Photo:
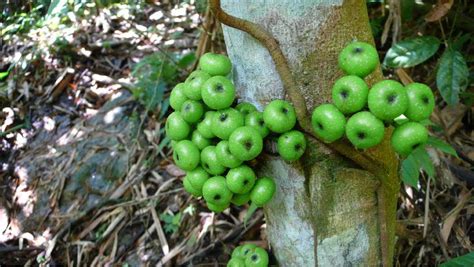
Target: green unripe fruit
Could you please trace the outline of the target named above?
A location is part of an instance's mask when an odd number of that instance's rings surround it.
[[[227,187],[234,193],[239,194],[244,194],[250,192],[254,185],[255,184],[256,176],[254,172],[251,168],[246,165],[242,165],[232,169],[227,173],[226,178]]]
[[[221,176],[215,176],[208,179],[205,183],[202,190],[204,199],[206,200],[208,204],[212,204],[220,206],[225,206],[229,204],[232,198],[232,193],[227,187],[225,178]]]
[[[185,82],[184,91],[185,95],[190,99],[195,100],[201,100],[202,98],[202,88],[204,84],[211,76],[205,72],[201,71],[193,71],[186,80]]]
[[[232,203],[237,206],[242,206],[248,203],[250,199],[250,192],[249,192],[245,194],[234,194],[232,199],[231,202]]]
[[[218,213],[222,212],[226,209],[228,208],[230,203],[224,204],[225,205],[220,205],[212,203],[207,202],[206,204],[207,204],[208,209],[216,213]]]
[[[191,139],[194,144],[201,150],[205,148],[206,147],[211,145],[211,140],[207,138],[204,137],[199,131],[195,130],[192,134],[192,138]]]
[[[184,90],[185,84],[183,83],[178,83],[171,92],[169,100],[170,106],[175,110],[180,111],[182,104],[189,98],[185,95]]]
[[[234,86],[230,80],[222,76],[215,76],[206,81],[202,88],[202,98],[205,104],[212,109],[218,110],[223,109],[230,107],[234,100],[235,96],[235,90]]]
[[[190,132],[190,127],[188,123],[184,120],[180,113],[175,111],[168,116],[165,127],[166,136],[170,139],[172,140],[179,141],[184,139],[187,138]]]
[[[181,115],[185,121],[191,124],[198,122],[201,118],[204,112],[204,108],[202,103],[200,101],[192,100],[188,100],[183,103],[183,104],[181,108]]]
[[[229,149],[232,154],[237,158],[243,161],[251,160],[258,156],[261,152],[263,148],[263,140],[261,136],[258,131],[251,127],[247,126],[243,126],[238,128],[233,132],[229,138]]]
[[[227,267],[246,267],[245,262],[243,259],[239,258],[231,258],[229,262],[227,263]]]
[[[209,139],[215,137],[215,136],[212,131],[212,122],[215,112],[216,111],[207,111],[204,116],[204,119],[197,125],[197,129],[202,136]]]
[[[392,146],[397,153],[403,156],[407,156],[415,149],[427,142],[428,138],[428,131],[424,126],[419,123],[415,122],[407,122],[397,127],[394,131],[391,138],[391,142]]]
[[[408,97],[405,88],[398,82],[391,80],[385,80],[375,84],[369,92],[368,97],[368,106],[370,110],[376,117],[380,119],[389,121],[394,119],[402,114],[407,110],[408,106]]]
[[[249,126],[254,128],[255,129],[261,134],[262,138],[265,138],[270,132],[264,121],[262,112],[255,111],[248,114],[245,118],[245,126]]]
[[[239,111],[231,108],[216,111],[212,120],[211,127],[213,134],[223,140],[227,140],[234,131],[236,129],[244,125],[244,117]]]
[[[263,206],[271,200],[276,190],[276,185],[273,179],[268,177],[263,177],[259,179],[258,178],[250,194],[250,199],[252,203],[259,207]]]
[[[312,116],[312,125],[316,135],[320,138],[326,143],[330,143],[335,141],[343,137],[345,130],[346,123],[346,119],[343,113],[338,110],[337,107],[332,104],[323,104],[314,109]]]
[[[278,152],[283,159],[289,161],[293,161],[297,160],[302,156],[305,151],[306,147],[306,140],[304,134],[296,130],[292,130],[281,135],[278,139],[277,146]]]
[[[338,62],[339,67],[347,74],[351,75],[355,75],[363,78],[371,73],[375,70],[379,63],[379,59],[378,54],[375,48],[371,45],[367,43],[363,42],[352,42],[343,49],[339,55]]]
[[[263,112],[263,118],[266,125],[271,131],[278,133],[282,133],[286,132],[290,130],[295,126],[296,122],[296,113],[294,108],[288,101],[277,99],[279,100],[274,100],[268,104],[265,108]]]
[[[434,97],[431,89],[427,85],[419,83],[411,83],[405,87],[407,93],[408,99],[408,107],[404,114],[406,117],[412,121],[421,121],[429,118],[434,109],[435,103]]]
[[[209,179],[210,175],[201,167],[197,166],[194,170],[190,171],[187,172],[185,178],[193,188],[202,191],[202,188],[205,182]]]
[[[245,117],[252,112],[258,111],[257,110],[257,108],[252,104],[248,102],[240,102],[235,108],[242,113],[243,116]]]
[[[256,247],[253,251],[251,251],[249,255],[246,256],[245,262],[245,266],[248,267],[268,267],[269,262],[269,258],[267,253],[264,249],[260,247]]]
[[[198,65],[201,70],[211,75],[212,76],[216,76],[218,75],[225,76],[231,72],[232,66],[230,59],[226,56],[218,54],[212,53],[206,53],[201,56],[201,57],[199,61],[199,65]]]
[[[377,145],[383,140],[384,132],[384,126],[383,122],[378,119],[371,113],[366,111],[362,111],[353,115],[347,122],[346,129],[346,135],[350,142],[357,148],[364,149],[372,147]]]
[[[242,164],[242,160],[241,160],[236,157],[230,152],[229,145],[228,141],[224,140],[218,143],[216,147],[216,153],[220,164],[228,168],[235,168],[241,165]]]
[[[236,258],[245,259],[245,257],[240,254],[243,246],[237,246],[233,251],[231,257],[232,258]]]
[[[226,169],[223,165],[221,165],[218,159],[216,152],[216,147],[214,146],[209,146],[204,148],[201,152],[201,163],[204,169],[209,173],[213,175],[218,175],[224,173]]]
[[[195,169],[198,165],[200,161],[200,155],[198,147],[195,144],[188,140],[182,140],[177,143],[174,148],[173,155],[173,159],[176,165],[183,170],[188,171]]]
[[[183,181],[183,186],[186,192],[187,192],[192,195],[196,197],[198,197],[202,196],[202,191],[195,188],[190,184],[189,180],[185,177]]]
[[[242,245],[242,247],[240,251],[240,257],[245,259],[248,255],[250,255],[253,250],[257,247],[255,244],[244,244],[246,245]]]
[[[357,76],[353,75],[349,75],[341,78],[336,81],[332,89],[332,99],[334,104],[342,113],[347,114],[351,114],[359,111],[366,106],[369,89],[367,85],[363,79]]]

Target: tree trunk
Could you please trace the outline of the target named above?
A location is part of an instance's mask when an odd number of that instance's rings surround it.
[[[375,176],[336,154],[321,143],[311,140],[304,156],[299,162],[289,164],[277,157],[267,156],[261,164],[260,174],[271,175],[277,181],[277,192],[274,198],[265,208],[268,237],[280,266],[374,266],[382,263],[381,236],[385,236],[388,244],[388,257],[392,257],[394,241],[394,227],[397,183],[388,190],[382,191],[387,200],[381,203],[379,185],[382,178]],[[256,23],[262,26],[277,39],[287,59],[299,89],[303,93],[310,112],[319,104],[330,102],[330,91],[335,80],[344,74],[337,68],[337,57],[342,48],[354,39],[369,42],[373,42],[364,0],[265,0],[242,0],[238,1],[222,0],[222,8],[230,14]],[[260,110],[272,100],[284,98],[285,94],[281,81],[268,52],[260,43],[244,32],[224,26],[224,35],[228,53],[234,65],[233,76],[240,99],[254,103]],[[379,70],[365,80],[370,84],[382,77]],[[382,231],[379,226],[381,217],[387,222]],[[386,142],[381,146],[388,147]]]

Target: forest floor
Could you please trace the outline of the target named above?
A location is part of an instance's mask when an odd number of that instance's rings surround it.
[[[227,262],[233,247],[243,243],[254,243],[269,249],[265,234],[265,221],[261,209],[255,213],[244,228],[243,221],[248,207],[233,207],[219,214],[211,213],[203,202],[187,194],[182,187],[183,172],[174,165],[171,158],[169,141],[164,136],[164,121],[168,112],[169,91],[196,67],[196,59],[206,51],[225,52],[220,27],[204,5],[173,1],[163,1],[152,4],[131,5],[116,4],[105,7],[84,6],[73,12],[60,12],[30,21],[16,17],[16,22],[8,21],[2,23],[0,71],[0,256],[0,265],[33,265],[49,262],[54,265],[112,265],[134,266],[154,264],[170,266],[206,264],[221,265]],[[418,189],[402,186],[399,199],[396,258],[397,266],[432,266],[474,250],[474,202],[472,198],[474,154],[472,106],[460,103],[454,107],[439,103],[431,119],[443,129],[434,133],[455,147],[458,158],[433,150],[429,151],[436,168],[435,180],[421,174]],[[408,69],[385,73],[388,77],[423,82],[434,88],[434,78],[428,74],[435,67],[433,63],[425,68]],[[384,55],[389,46],[384,45],[379,52]]]

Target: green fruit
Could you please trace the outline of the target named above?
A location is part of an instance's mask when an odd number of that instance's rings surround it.
[[[245,126],[249,126],[254,128],[261,134],[262,138],[265,138],[270,132],[264,121],[262,112],[255,111],[248,114],[245,118]]]
[[[332,89],[332,99],[334,104],[342,113],[347,114],[351,114],[359,111],[366,106],[369,89],[367,85],[363,79],[357,76],[353,75],[349,75],[341,78],[336,81]]]
[[[185,95],[184,91],[185,85],[184,83],[178,83],[171,92],[169,100],[170,106],[175,110],[180,111],[182,104],[189,98]]]
[[[263,206],[271,200],[276,190],[276,185],[273,179],[268,177],[263,177],[259,179],[258,178],[250,194],[250,199],[252,203],[259,207]]]
[[[220,206],[224,206],[229,204],[232,197],[232,193],[227,187],[225,178],[221,176],[215,176],[210,178],[204,183],[202,191],[204,199],[206,200],[208,204],[212,204]]]
[[[204,108],[202,103],[200,101],[192,100],[188,100],[183,103],[183,104],[181,108],[181,115],[185,121],[191,124],[198,122],[201,118],[204,112]]]
[[[223,165],[221,165],[218,159],[216,152],[216,147],[214,146],[208,146],[202,150],[201,153],[201,163],[204,169],[209,173],[214,175],[218,175],[224,173],[226,169]]]
[[[277,147],[280,156],[285,160],[289,161],[293,161],[297,160],[302,156],[305,151],[306,147],[306,140],[304,134],[297,130],[293,130],[283,134],[278,138]]]
[[[368,97],[368,105],[371,112],[378,118],[384,120],[390,121],[404,113],[408,107],[408,97],[405,88],[398,82],[391,80],[385,80],[375,84],[369,92]]]
[[[202,88],[202,98],[205,104],[212,109],[218,110],[223,109],[230,107],[234,100],[235,96],[235,90],[234,86],[230,80],[222,76],[215,76],[206,81]]]
[[[183,118],[180,113],[175,111],[169,115],[166,121],[165,129],[167,137],[172,140],[179,141],[184,139],[187,138],[191,130],[189,125]]]
[[[198,197],[202,196],[202,191],[195,188],[190,184],[189,180],[185,177],[183,181],[183,186],[186,192],[187,192],[192,195],[196,197]]]
[[[206,53],[201,56],[201,57],[199,61],[199,68],[203,71],[207,73],[212,76],[218,76],[216,75],[225,76],[231,72],[232,66],[231,62],[228,57],[223,55],[211,53]]]
[[[227,267],[246,267],[245,262],[243,259],[239,258],[231,258],[229,262],[227,263]]]
[[[377,51],[373,46],[367,43],[363,42],[352,42],[343,49],[339,55],[338,62],[339,67],[347,74],[351,75],[355,75],[363,78],[371,73],[375,70],[379,63],[379,59]]]
[[[245,259],[245,257],[244,257],[240,254],[243,246],[237,246],[233,251],[231,257],[232,258],[236,258]]]
[[[185,82],[184,91],[185,95],[190,99],[195,100],[201,100],[202,98],[202,88],[204,84],[211,76],[205,72],[201,71],[193,71],[188,77]]]
[[[265,108],[263,112],[263,118],[266,125],[271,131],[278,133],[282,133],[286,132],[290,130],[295,126],[296,122],[296,115],[294,107],[288,102],[284,100],[274,100],[268,104]]]
[[[229,138],[229,149],[232,154],[237,158],[243,161],[251,160],[258,156],[261,152],[263,148],[263,140],[261,136],[258,131],[251,127],[247,126],[243,126],[238,128],[233,132]]]
[[[267,253],[264,249],[260,247],[257,247],[247,255],[245,261],[245,266],[248,267],[268,267],[269,262],[269,258]]]
[[[228,139],[234,130],[244,125],[244,118],[242,114],[238,111],[232,108],[216,111],[212,120],[211,127],[213,134],[221,139],[226,140]]]
[[[202,136],[209,139],[215,137],[215,136],[212,131],[212,122],[215,112],[216,111],[207,111],[205,114],[204,119],[197,125],[197,129]]]
[[[397,153],[403,156],[408,156],[413,150],[427,142],[428,138],[428,132],[426,128],[422,124],[415,122],[407,122],[397,127],[394,131],[391,138],[391,142],[392,146]]]
[[[245,117],[252,112],[258,111],[257,110],[257,108],[252,104],[248,102],[240,102],[235,108],[242,113],[243,116]]]
[[[203,168],[198,166],[194,170],[190,171],[187,172],[185,178],[193,188],[198,190],[201,191],[204,184],[208,179],[210,176]]]
[[[226,178],[227,187],[234,193],[239,194],[244,194],[250,192],[254,185],[255,184],[256,176],[254,172],[251,168],[246,165],[242,165],[232,169],[227,173]]]
[[[432,91],[427,85],[420,83],[411,83],[405,87],[407,93],[408,99],[408,107],[404,114],[407,118],[413,121],[421,121],[429,118],[433,110],[435,105],[434,98]]]
[[[242,160],[241,160],[236,157],[230,152],[229,145],[228,141],[224,140],[218,143],[216,147],[216,153],[220,164],[228,168],[235,168],[241,165],[242,164]]]
[[[366,111],[362,111],[353,115],[347,122],[346,129],[346,135],[350,142],[357,148],[366,149],[374,146],[379,144],[382,140],[384,135],[384,125],[382,121],[377,118],[371,113]]]
[[[234,194],[232,199],[231,202],[232,203],[237,206],[242,206],[248,203],[250,199],[250,192],[249,192],[245,194]]]
[[[188,140],[182,140],[177,143],[174,148],[173,155],[173,159],[176,165],[183,170],[188,171],[195,169],[198,165],[200,161],[200,155],[198,147],[195,144]]]
[[[228,203],[224,205],[219,205],[207,202],[206,202],[208,209],[216,213],[218,213],[222,212],[230,206],[230,203]]]
[[[211,140],[207,138],[206,138],[197,130],[195,130],[192,134],[191,140],[200,150],[204,149],[206,147],[211,145]]]
[[[240,257],[245,259],[248,255],[250,255],[252,251],[254,251],[255,247],[256,248],[258,247],[254,244],[246,244],[242,246],[240,253]]]
[[[333,104],[324,104],[319,106],[313,111],[312,116],[312,125],[316,135],[326,143],[330,143],[335,141],[343,137],[346,123],[346,119],[344,115]]]

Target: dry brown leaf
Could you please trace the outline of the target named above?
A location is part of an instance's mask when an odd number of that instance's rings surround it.
[[[461,194],[459,201],[455,208],[452,209],[444,220],[443,225],[441,231],[441,236],[446,243],[448,239],[451,232],[451,230],[460,212],[468,201],[469,201],[471,196],[471,192],[469,191],[463,191]]]
[[[400,79],[400,81],[404,84],[402,85],[407,85],[414,82],[413,81],[413,80],[407,72],[403,69],[396,69],[395,71],[397,75]]]
[[[439,20],[443,17],[448,13],[452,6],[454,1],[452,0],[438,0],[438,2],[425,17],[425,21],[430,22],[434,22]]]

